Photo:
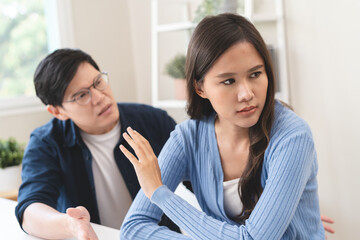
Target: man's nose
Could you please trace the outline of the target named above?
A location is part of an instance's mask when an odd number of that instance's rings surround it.
[[[95,105],[102,101],[104,97],[104,93],[101,91],[94,88],[92,88],[90,89],[91,93],[91,99],[93,104]]]

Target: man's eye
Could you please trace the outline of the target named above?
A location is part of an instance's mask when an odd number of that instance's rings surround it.
[[[81,99],[87,96],[88,94],[88,92],[87,92],[83,91],[85,92],[80,92],[76,97],[76,99],[80,100]]]
[[[94,83],[95,88],[96,87],[100,85],[101,85],[101,84],[103,80],[102,78],[98,78]]]
[[[262,71],[257,71],[259,72],[255,72],[251,74],[250,73],[250,78],[258,78],[260,76],[261,72]]]
[[[234,83],[236,81],[233,79],[228,79],[222,82],[222,83],[226,85],[229,85]]]

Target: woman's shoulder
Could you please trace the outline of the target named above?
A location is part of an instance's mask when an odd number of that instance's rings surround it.
[[[174,132],[183,136],[188,139],[198,139],[205,135],[209,133],[214,126],[215,113],[200,119],[189,119],[182,122],[178,124],[177,125]]]
[[[275,106],[274,122],[271,131],[271,138],[275,137],[297,135],[307,134],[312,137],[311,131],[309,126],[307,122],[299,116],[289,107],[279,101],[276,101]]]
[[[285,153],[289,154],[292,152],[302,153],[298,156],[302,155],[313,154],[314,146],[314,142],[312,134],[309,126],[306,121],[296,114],[293,110],[288,107],[277,101],[275,107],[275,111],[274,122],[271,131],[270,137],[270,141],[265,153],[265,167],[269,163],[271,159],[277,159],[271,156],[278,156]],[[299,159],[295,157],[287,158],[290,162],[296,161],[299,165],[308,158],[302,157],[302,161],[298,161]],[[312,159],[316,160],[316,156]],[[280,162],[284,162],[281,159]]]

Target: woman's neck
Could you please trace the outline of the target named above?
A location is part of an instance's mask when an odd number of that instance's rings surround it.
[[[215,133],[221,161],[224,181],[240,178],[247,164],[249,155],[250,141],[247,128],[241,128],[235,125],[231,124],[227,122],[222,122],[217,118],[215,121]]]
[[[221,120],[218,116],[216,116],[215,123],[215,129],[216,135],[222,139],[227,139],[226,143],[227,142],[231,142],[237,144],[235,145],[239,145],[239,143],[243,143],[245,145],[249,146],[250,139],[249,138],[249,128],[243,128],[229,122],[225,120]]]

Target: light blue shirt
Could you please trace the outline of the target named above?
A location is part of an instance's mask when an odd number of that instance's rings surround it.
[[[235,239],[259,239],[263,240],[288,239],[324,239],[325,235],[320,216],[316,177],[318,168],[315,148],[311,132],[307,124],[292,111],[276,102],[274,123],[271,132],[269,145],[265,153],[261,178],[263,192],[252,213],[243,226],[228,218],[224,209],[223,198],[223,174],[219,152],[216,139],[214,125],[215,113],[202,120],[189,120],[178,125],[171,135],[159,156],[159,162],[164,186],[159,187],[152,196],[151,202],[140,189],[125,219],[121,229],[121,239]],[[182,180],[191,180],[194,192],[203,212],[199,211],[173,192]],[[157,223],[160,219],[162,212],[171,218],[180,228],[185,230],[190,236],[182,235],[171,231],[164,227],[158,227]]]

